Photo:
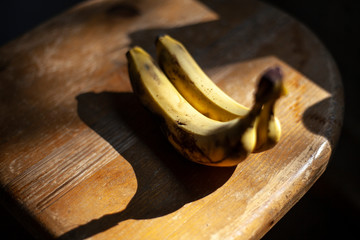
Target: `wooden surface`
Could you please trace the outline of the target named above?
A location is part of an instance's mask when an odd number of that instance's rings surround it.
[[[100,239],[259,239],[299,200],[324,171],[337,140],[342,122],[342,89],[340,77],[334,62],[322,44],[300,23],[276,9],[257,1],[209,1],[177,0],[99,1],[86,2],[54,18],[0,49],[0,142],[0,170],[1,200],[36,236],[69,239],[93,238]],[[283,135],[280,143],[269,151],[253,154],[236,167],[230,168],[207,167],[186,161],[171,147],[161,133],[151,114],[144,109],[132,93],[127,73],[125,54],[129,46],[140,45],[151,53],[155,54],[154,39],[159,33],[167,33],[183,42],[199,63],[218,85],[239,102],[251,107],[256,78],[267,67],[276,64],[281,65],[285,73],[285,83],[290,93],[277,104],[276,112],[282,124]]]

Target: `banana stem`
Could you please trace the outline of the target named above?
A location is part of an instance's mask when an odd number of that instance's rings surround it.
[[[278,136],[273,136],[269,137],[269,135],[273,135],[272,131],[274,131],[273,127],[277,124],[276,120],[274,116],[274,107],[276,102],[278,98],[283,95],[284,90],[283,81],[282,82],[283,75],[279,67],[275,67],[267,70],[260,79],[258,88],[257,92],[255,96],[257,102],[262,103],[262,108],[260,113],[256,122],[257,137],[257,141],[255,149],[257,152],[263,150],[266,144],[267,149],[271,147],[278,141]]]

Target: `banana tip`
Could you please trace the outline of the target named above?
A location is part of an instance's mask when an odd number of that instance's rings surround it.
[[[169,35],[166,35],[168,34],[162,33],[158,35],[157,36],[155,40],[155,43],[157,43],[161,40],[160,39],[165,37]]]
[[[276,96],[276,92],[280,91],[281,94],[283,87],[283,74],[281,69],[279,66],[275,66],[268,69],[263,73],[261,77],[259,82],[258,87],[256,94],[256,100],[259,101],[268,101],[265,99],[277,97]]]
[[[278,66],[274,66],[276,67],[272,67],[265,71],[264,75],[262,76],[265,78],[267,78],[274,82],[279,81],[283,78],[283,73],[280,67]]]
[[[277,83],[281,85],[280,90],[280,96],[285,96],[288,94],[288,90],[287,89],[284,85],[283,81],[283,77],[284,75],[282,69],[278,66],[268,69],[268,70],[264,75],[269,78],[273,80],[275,84]]]

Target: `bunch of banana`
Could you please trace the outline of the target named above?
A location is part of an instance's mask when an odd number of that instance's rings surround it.
[[[162,57],[170,48],[161,43],[163,38],[168,38],[179,46],[183,46],[167,36],[159,38],[157,42],[158,55],[160,64],[168,76],[159,68],[149,54],[139,47],[132,48],[127,53],[129,76],[134,91],[146,107],[159,116],[168,139],[173,146],[188,159],[202,164],[214,166],[235,166],[257,148],[259,136],[266,139],[273,138],[271,131],[277,136],[280,135],[280,126],[273,116],[273,107],[276,101],[284,92],[281,73],[279,68],[269,69],[260,79],[255,96],[255,102],[252,108],[248,109],[237,103],[219,89],[205,75],[193,60],[181,65],[171,58]],[[176,70],[166,71],[165,68],[171,68],[171,65],[177,65],[172,68],[184,72],[196,70],[196,78],[182,77],[181,73],[177,75],[176,81],[170,83],[169,78],[176,78],[170,73]],[[213,101],[209,101],[204,88],[199,87],[200,83],[207,84],[206,88],[213,88],[216,95],[211,96]],[[188,59],[192,59],[184,48],[179,48],[175,55],[181,54]],[[195,87],[187,87],[187,81],[197,83]],[[258,132],[260,128],[265,134],[261,136]],[[220,117],[225,113],[230,117],[224,118]],[[212,113],[207,114],[207,107]],[[186,70],[186,64],[191,66]],[[197,96],[191,96],[188,91]],[[185,83],[174,84],[181,81]],[[267,130],[271,130],[268,135]],[[204,94],[200,96],[199,92]]]
[[[182,44],[178,41],[167,35],[162,35],[157,38],[156,42],[156,46],[158,61],[160,66],[169,79],[189,103],[201,113],[215,120],[222,121],[228,121],[239,117],[243,117],[250,112],[248,108],[238,103],[222,91],[203,71]],[[257,141],[255,151],[265,150],[270,148],[279,141],[281,133],[281,128],[279,120],[274,115],[274,107],[276,99],[265,103],[264,108],[257,120]],[[286,94],[285,88],[282,87],[282,95]]]

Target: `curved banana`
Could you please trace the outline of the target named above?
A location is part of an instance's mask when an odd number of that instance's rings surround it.
[[[238,103],[222,91],[204,72],[182,44],[178,41],[167,35],[160,35],[156,41],[156,49],[159,65],[170,80],[178,90],[189,102],[192,105],[199,111],[208,117],[220,121],[228,121],[236,118],[245,116],[248,112],[248,108]]]
[[[234,100],[220,89],[203,71],[183,45],[178,41],[167,35],[162,35],[157,38],[156,45],[158,61],[160,66],[170,80],[178,90],[191,105],[203,114],[213,119],[220,121],[228,121],[238,117],[242,117],[248,114],[249,109]],[[281,128],[279,120],[274,116],[273,112],[274,104],[268,103],[258,121],[258,138],[256,150],[264,150],[269,148],[279,141],[281,133]],[[274,71],[281,71],[279,69]]]
[[[275,79],[264,78],[264,81],[260,81],[258,91],[255,97],[255,103],[253,107],[243,118],[239,118],[226,122],[222,122],[211,119],[205,116],[199,112],[191,105],[184,98],[171,83],[162,71],[158,68],[149,54],[139,47],[134,47],[127,52],[128,66],[130,80],[135,94],[137,94],[143,104],[162,119],[162,125],[170,142],[179,152],[192,161],[207,165],[218,166],[234,166],[240,162],[254,150],[256,143],[256,134],[255,119],[261,112],[263,104],[277,98],[279,86],[282,85],[281,79]]]

